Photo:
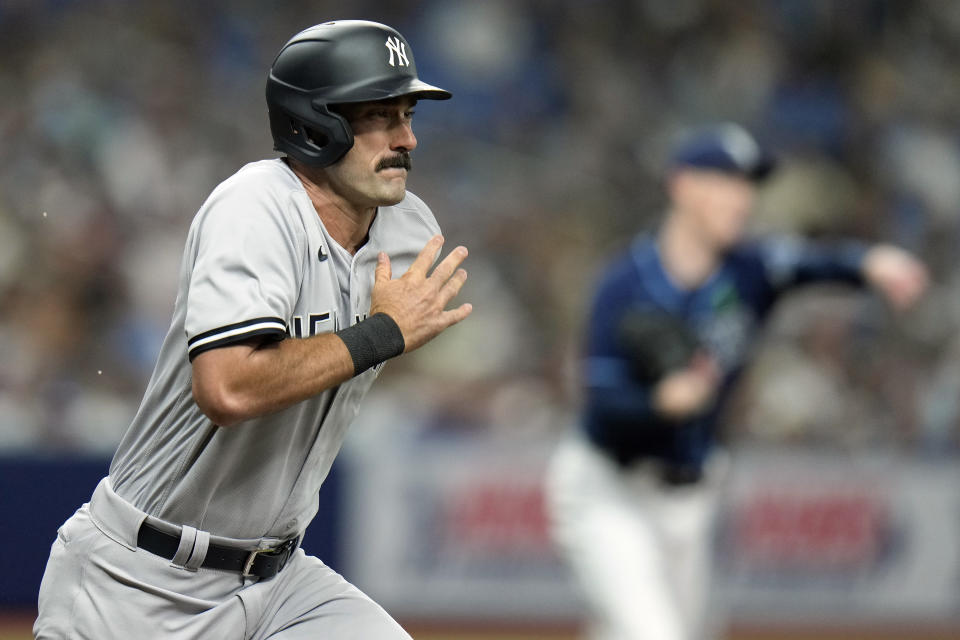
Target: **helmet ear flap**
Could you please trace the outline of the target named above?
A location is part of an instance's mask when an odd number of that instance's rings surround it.
[[[330,141],[326,135],[315,129],[308,126],[304,128],[305,135],[308,142],[316,147],[321,149],[327,146]]]
[[[343,116],[329,110],[326,105],[314,101],[312,105],[315,112],[309,121],[283,108],[270,109],[269,114],[276,150],[287,154],[305,164],[322,167],[331,165],[343,157],[353,145],[353,134],[348,122]]]
[[[352,147],[354,141],[352,129],[347,119],[341,114],[331,110],[329,105],[319,100],[315,99],[310,102],[314,112],[318,114],[308,128],[316,131],[326,139],[328,144],[341,145],[346,145],[344,152]]]

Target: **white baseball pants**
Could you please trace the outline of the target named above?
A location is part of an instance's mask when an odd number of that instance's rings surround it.
[[[720,459],[713,460],[705,480],[697,484],[677,487],[663,486],[653,463],[639,463],[626,471],[580,436],[570,436],[561,443],[549,466],[546,489],[552,536],[562,557],[566,560],[584,596],[590,615],[588,630],[591,640],[692,640],[704,637],[711,577],[711,536],[722,474]]]

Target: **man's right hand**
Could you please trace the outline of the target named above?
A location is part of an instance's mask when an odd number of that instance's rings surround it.
[[[684,420],[706,412],[714,401],[722,376],[716,361],[710,356],[702,352],[695,356],[688,366],[665,376],[654,386],[652,399],[655,410],[663,417],[674,420]]]
[[[370,315],[382,312],[391,317],[400,329],[405,341],[405,352],[409,352],[421,346],[449,327],[465,319],[472,312],[472,304],[466,303],[448,311],[446,307],[459,292],[467,278],[467,272],[459,266],[467,256],[468,252],[464,246],[455,247],[429,274],[430,267],[434,262],[443,244],[443,236],[435,235],[424,247],[405,274],[393,280],[391,264],[386,253],[379,253],[371,299]]]

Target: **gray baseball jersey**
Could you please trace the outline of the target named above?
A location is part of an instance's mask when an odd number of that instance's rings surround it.
[[[289,537],[302,531],[318,510],[317,493],[339,449],[347,428],[380,369],[371,369],[337,387],[281,411],[224,429],[212,423],[193,402],[191,386],[191,360],[201,352],[258,336],[274,340],[303,338],[349,326],[367,315],[378,252],[385,251],[391,258],[394,276],[403,274],[438,227],[428,207],[410,192],[399,205],[380,208],[370,229],[368,242],[352,257],[330,238],[300,181],[282,160],[266,160],[247,165],[216,188],[196,216],[188,235],[172,322],[141,405],[112,462],[110,474],[116,493],[148,514],[176,524],[185,524],[224,537],[247,539]]]

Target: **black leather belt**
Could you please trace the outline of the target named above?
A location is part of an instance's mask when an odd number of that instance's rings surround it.
[[[233,571],[240,573],[245,576],[255,576],[263,579],[271,578],[281,571],[298,546],[298,538],[293,538],[272,549],[252,551],[214,544],[210,544],[201,567]],[[145,522],[139,528],[137,543],[139,547],[154,554],[172,560],[179,546],[180,536],[167,533]]]
[[[686,486],[698,484],[703,480],[704,476],[702,465],[685,465],[665,463],[660,471],[660,478],[663,483],[670,486]]]

